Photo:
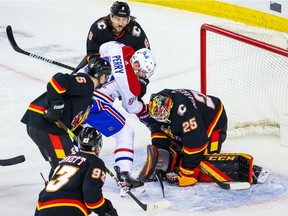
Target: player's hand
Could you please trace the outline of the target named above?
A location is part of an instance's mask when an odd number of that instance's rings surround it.
[[[143,111],[137,114],[136,114],[140,121],[141,122],[147,126],[149,128],[152,122],[151,123],[151,118],[148,112],[148,105],[144,104],[145,107],[144,107]]]
[[[53,101],[49,103],[49,107],[44,113],[44,118],[50,122],[50,123],[54,123],[61,119],[62,112],[63,114],[64,105],[63,101]]]
[[[106,211],[105,216],[118,216],[118,214],[116,210],[113,206],[110,200],[106,198],[105,197],[105,202],[107,206],[107,213]]]
[[[145,95],[147,90],[147,86],[149,83],[149,79],[144,78],[142,77],[138,77],[138,79],[141,85],[141,92],[139,96],[138,95],[138,99],[140,99]]]

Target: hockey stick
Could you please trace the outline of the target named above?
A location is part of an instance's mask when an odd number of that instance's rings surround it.
[[[144,211],[152,211],[161,209],[165,209],[169,207],[170,207],[171,204],[170,201],[162,201],[154,203],[146,204],[142,203],[127,187],[123,187],[121,184],[121,183],[117,177],[106,167],[106,172],[116,181],[117,185],[123,189]]]
[[[151,204],[145,204],[140,201],[132,192],[125,187],[123,187],[117,177],[106,167],[106,172],[113,178],[114,178],[118,186],[119,186],[124,189],[127,194],[145,211],[150,211],[155,210],[168,208],[170,206],[170,202],[168,201],[164,201]],[[60,120],[58,120],[57,123],[67,132],[70,137],[76,141],[77,141],[77,137],[64,123]]]
[[[78,139],[76,135],[60,120],[57,121],[57,122],[60,126],[61,127],[65,130],[72,139],[77,142],[77,138]]]
[[[251,185],[250,184],[249,182],[226,182],[220,181],[209,171],[208,171],[206,162],[201,161],[199,167],[203,173],[204,173],[210,177],[215,183],[223,189],[228,190],[238,190],[249,189]]]
[[[10,25],[6,27],[6,31],[8,39],[12,48],[17,52],[31,57],[34,58],[41,60],[45,62],[53,64],[73,71],[75,70],[75,68],[65,64],[49,59],[35,54],[33,54],[22,49],[18,46],[16,42],[13,33],[12,28]]]
[[[25,157],[24,155],[20,155],[12,158],[6,159],[1,159],[0,161],[0,165],[2,166],[6,166],[15,165],[21,163],[25,161]]]

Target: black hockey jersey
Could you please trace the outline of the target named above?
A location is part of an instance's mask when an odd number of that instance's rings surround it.
[[[106,176],[105,165],[103,161],[95,155],[82,152],[77,152],[70,155],[60,161],[58,166],[55,170],[53,176],[44,189],[40,192],[35,214],[36,216],[53,215],[69,216],[72,215],[79,216],[88,215],[90,211],[92,211],[100,215],[104,215],[107,210],[107,206],[102,193],[102,187],[105,181]]]
[[[219,98],[211,96],[205,95],[197,91],[184,89],[177,89],[173,90],[169,89],[165,89],[158,93],[171,95],[173,103],[169,117],[170,123],[157,122],[156,120],[152,119],[151,132],[152,140],[152,144],[161,148],[168,148],[171,144],[171,140],[175,141],[181,148],[183,152],[182,165],[188,168],[194,168],[199,165],[200,162],[203,157],[204,152],[208,144],[209,139],[213,131],[219,128],[226,127],[227,123],[227,117],[222,103]]]
[[[122,33],[118,36],[115,36],[112,31],[112,27],[110,22],[107,17],[103,17],[95,21],[92,25],[91,25],[86,44],[87,53],[88,55],[94,53],[99,53],[99,49],[101,45],[107,42],[112,41],[116,41],[132,47],[135,51],[144,48],[150,48],[149,42],[144,31],[141,27],[136,21],[132,20],[129,23],[124,29]]]
[[[31,103],[28,108],[26,112],[21,120],[23,123],[35,128],[40,129],[49,133],[56,134],[65,134],[66,132],[55,124],[51,123],[44,118],[43,113],[48,109],[48,105],[49,101],[62,101],[64,104],[64,108],[63,113],[61,116],[61,121],[73,130],[79,126],[86,118],[91,107],[92,101],[92,97],[94,88],[94,84],[92,80],[88,75],[83,73],[79,73],[76,75],[57,73],[52,77],[50,81],[47,85],[47,91],[40,96]]]

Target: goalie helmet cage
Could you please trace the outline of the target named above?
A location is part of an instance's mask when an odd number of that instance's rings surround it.
[[[201,60],[201,92],[205,94],[217,96],[222,100],[228,117],[228,137],[242,136],[249,134],[260,134],[279,135],[281,116],[288,114],[288,56],[287,45],[288,39],[287,34],[259,28],[238,24],[227,24],[215,25],[203,24],[201,27],[200,38]]]

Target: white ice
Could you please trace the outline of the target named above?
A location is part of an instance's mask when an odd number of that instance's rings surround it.
[[[47,176],[50,166],[45,162],[36,146],[28,136],[25,127],[20,120],[30,102],[45,90],[46,84],[52,75],[59,71],[69,73],[70,71],[62,68],[15,52],[10,46],[5,33],[6,26],[11,25],[14,31],[16,40],[20,47],[32,53],[64,63],[75,67],[85,54],[86,37],[90,26],[96,19],[109,13],[109,9],[113,1],[0,1],[0,117],[1,129],[0,160],[22,154],[26,156],[26,162],[14,166],[0,167],[0,216],[33,216],[38,194],[44,185],[40,172]],[[104,193],[114,204],[120,215],[131,216],[137,215],[174,216],[196,215],[200,216],[231,215],[235,216],[246,215],[287,215],[288,211],[288,148],[280,146],[280,138],[275,136],[249,136],[238,138],[228,139],[223,145],[223,152],[244,152],[254,156],[255,164],[271,169],[271,174],[266,183],[262,185],[254,185],[251,189],[243,191],[224,191],[213,183],[206,184],[200,183],[193,187],[183,188],[165,185],[166,199],[162,198],[161,190],[158,183],[147,183],[142,190],[131,191],[142,201],[148,203],[164,200],[170,200],[172,205],[169,209],[152,212],[144,212],[130,197],[120,198],[118,189],[113,179],[107,176]],[[158,68],[150,83],[148,93],[144,99],[148,100],[150,94],[166,88],[189,88],[199,90],[199,29],[202,23],[223,22],[216,18],[189,12],[143,4],[129,2],[132,14],[136,16],[149,37],[152,49],[157,58]],[[135,129],[135,144],[136,154],[133,176],[137,174],[145,160],[146,146],[149,142],[149,131],[132,115],[125,114],[130,125]],[[109,168],[113,168],[112,154],[115,140],[106,138],[101,156]],[[124,113],[119,103],[114,104]]]

